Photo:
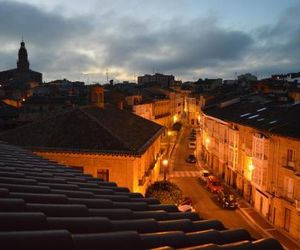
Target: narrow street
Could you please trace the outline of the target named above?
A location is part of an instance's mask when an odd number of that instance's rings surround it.
[[[244,217],[240,214],[238,209],[234,210],[227,209],[223,209],[219,204],[216,198],[216,195],[213,194],[206,189],[204,184],[200,181],[198,177],[187,177],[192,175],[188,174],[192,172],[197,173],[198,169],[195,164],[187,163],[185,160],[189,153],[193,153],[194,150],[188,148],[188,137],[190,132],[190,128],[183,128],[182,135],[180,139],[173,152],[170,167],[171,173],[169,180],[177,184],[182,190],[185,196],[192,197],[193,205],[197,212],[205,219],[217,219],[223,222],[224,226],[228,228],[244,228],[248,230],[252,236],[257,239],[261,238],[261,236],[253,227],[249,225]],[[187,176],[185,177],[174,177],[176,176]]]

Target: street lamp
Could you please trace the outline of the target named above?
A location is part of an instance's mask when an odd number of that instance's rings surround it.
[[[162,162],[164,169],[164,181],[166,181],[167,170],[168,166],[168,159],[164,159]]]

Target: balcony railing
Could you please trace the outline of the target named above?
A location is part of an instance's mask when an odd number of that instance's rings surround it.
[[[157,162],[157,160],[154,160],[150,165],[148,169],[145,171],[144,175],[139,181],[139,185],[142,186],[144,185],[147,179],[148,178],[150,177]]]
[[[155,119],[158,119],[170,116],[170,112],[166,113],[160,114],[159,115],[155,115]]]

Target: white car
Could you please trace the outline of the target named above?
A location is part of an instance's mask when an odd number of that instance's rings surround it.
[[[207,170],[204,169],[200,170],[200,177],[199,177],[201,181],[202,181],[206,183],[207,181],[207,179],[210,174],[211,173]]]
[[[188,147],[188,148],[192,149],[196,149],[196,143],[194,142],[189,142]]]
[[[180,205],[178,206],[178,210],[181,212],[195,212],[195,209],[190,205],[186,205],[188,204],[184,205]]]

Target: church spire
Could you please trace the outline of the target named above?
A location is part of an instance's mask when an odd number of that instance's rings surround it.
[[[27,51],[25,47],[25,43],[22,38],[21,46],[19,50],[18,56],[18,60],[17,65],[18,70],[23,71],[28,71],[29,69],[29,64]]]

